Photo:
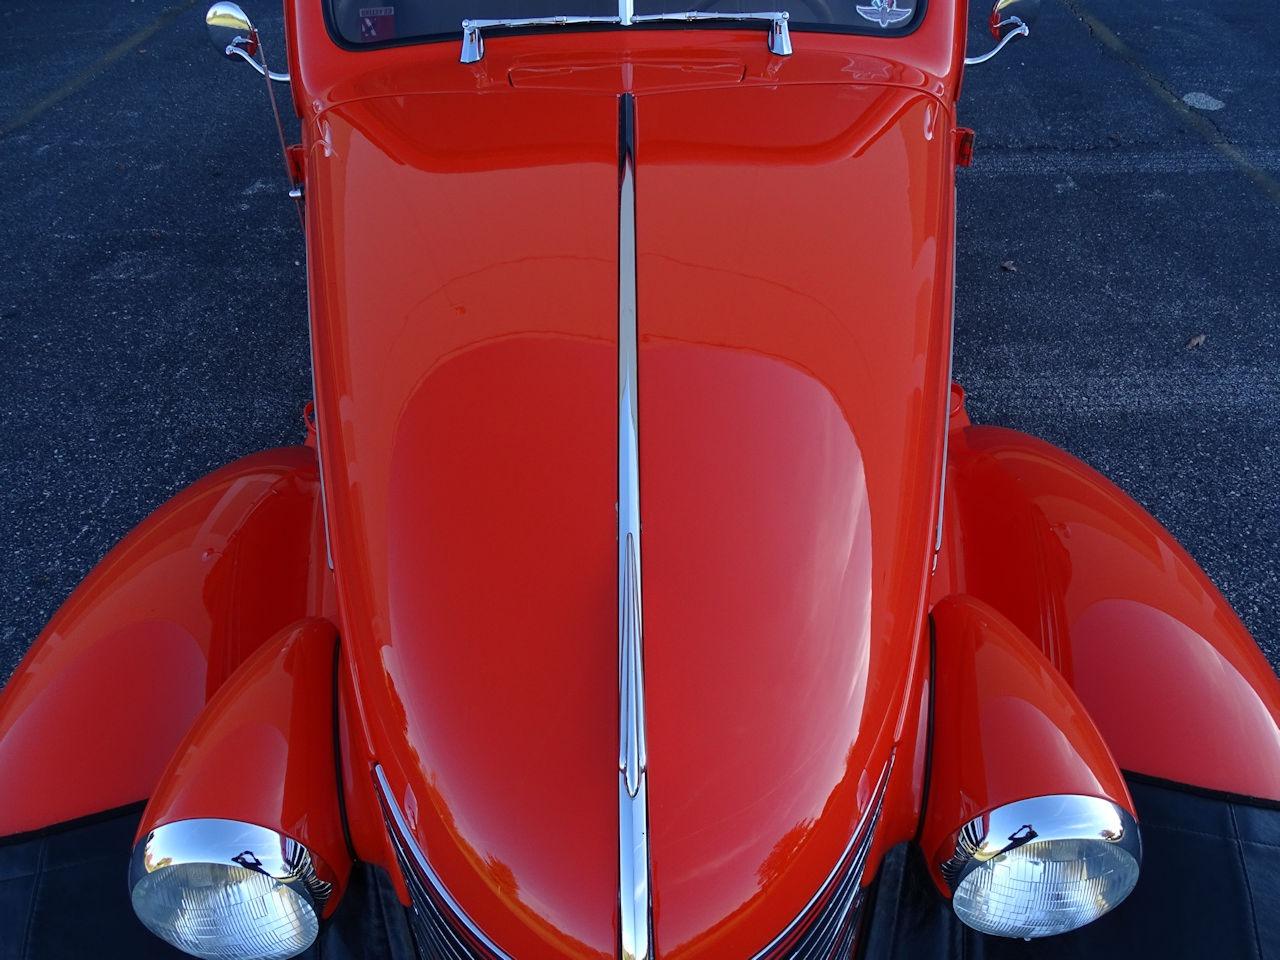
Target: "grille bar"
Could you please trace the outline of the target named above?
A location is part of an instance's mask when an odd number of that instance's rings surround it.
[[[756,954],[753,960],[823,960],[847,956],[853,945],[862,894],[861,882],[884,799],[893,762],[892,756],[881,774],[871,801],[838,863],[821,887],[797,918],[763,950]]]
[[[871,801],[835,868],[797,918],[752,960],[828,960],[848,956],[853,947],[862,896],[862,880],[893,763],[892,757],[883,769]],[[375,780],[398,860],[413,902],[411,927],[421,956],[428,960],[510,960],[466,915],[444,886],[409,831],[408,825],[394,798],[381,766],[375,766]]]
[[[374,767],[375,781],[401,869],[413,902],[411,927],[420,953],[427,960],[511,960],[470,919],[450,894],[432,868],[412,835],[380,765]]]

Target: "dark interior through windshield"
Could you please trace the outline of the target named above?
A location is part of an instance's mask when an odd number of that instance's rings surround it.
[[[561,16],[609,17],[618,15],[617,3],[609,0],[398,0],[380,5],[370,0],[327,0],[331,28],[344,46],[367,47],[387,44],[461,37],[462,19],[516,19]],[[911,31],[923,14],[925,0],[727,0],[688,0],[683,5],[676,0],[635,0],[635,14],[682,13],[688,11],[724,13],[789,12],[791,28],[890,35],[895,36]]]

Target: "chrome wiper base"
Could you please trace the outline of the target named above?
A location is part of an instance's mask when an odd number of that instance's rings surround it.
[[[628,2],[627,9],[618,16],[558,16],[534,18],[499,19],[466,19],[462,21],[462,46],[460,60],[463,64],[475,63],[484,58],[483,30],[494,28],[554,27],[593,24],[624,26],[640,23],[718,21],[770,21],[768,47],[771,53],[780,56],[790,56],[792,51],[788,25],[789,13],[785,11],[743,13],[695,11],[641,15],[631,15]]]

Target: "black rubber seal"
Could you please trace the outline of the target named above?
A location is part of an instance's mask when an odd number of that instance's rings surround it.
[[[1263,798],[1203,787],[1122,769],[1123,775],[1127,781],[1143,784],[1223,802],[1269,810],[1280,810],[1280,800]]]
[[[927,619],[928,626],[929,658],[929,691],[927,707],[926,738],[926,748],[922,782],[922,793],[921,806],[917,829],[912,841],[918,846],[923,832],[930,796],[933,759],[935,716],[936,680],[936,637],[934,621],[931,613]]]
[[[4,846],[23,843],[62,833],[136,813],[140,819],[149,798],[105,810],[99,811],[80,817],[24,832],[0,837],[0,846]]]
[[[341,732],[340,684],[341,668],[341,635],[335,635],[334,653],[332,677],[332,722],[333,752],[335,767],[335,782],[340,820],[345,844],[349,856],[354,862],[358,859],[353,842],[348,818],[343,771],[343,756]]]

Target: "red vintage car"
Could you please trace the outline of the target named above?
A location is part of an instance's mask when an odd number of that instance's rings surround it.
[[[306,226],[315,396],[305,445],[254,454],[207,476],[160,508],[106,557],[56,614],[0,696],[0,956],[23,957],[365,958],[702,960],[706,958],[1280,956],[1280,685],[1238,618],[1180,545],[1124,493],[1068,454],[1020,432],[971,424],[951,375],[955,174],[973,146],[955,111],[963,70],[1031,29],[1027,0],[998,0],[990,49],[965,59],[966,4],[957,0],[780,0],[779,4],[581,0],[565,8],[535,0],[286,0],[287,70],[271,70],[257,32],[235,4],[217,3],[207,17],[218,50],[290,85],[303,141],[284,150]]]

